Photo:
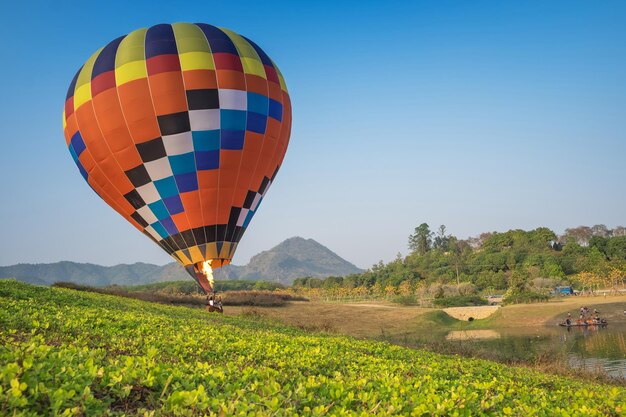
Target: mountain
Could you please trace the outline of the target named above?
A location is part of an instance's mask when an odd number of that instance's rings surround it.
[[[80,263],[64,261],[46,264],[19,264],[0,268],[0,277],[5,278],[12,277],[22,281],[40,285],[49,285],[55,282],[62,281],[73,282],[93,286],[144,284],[156,282],[185,279],[189,277],[182,267],[174,263],[161,266],[145,263],[121,264],[109,267],[86,263]]]
[[[291,284],[294,279],[301,277],[313,277],[342,276],[363,271],[345,260],[324,246],[312,239],[306,239],[299,237],[294,237],[284,241],[270,250],[262,252],[252,257],[249,264],[241,268],[238,272],[238,280],[260,280],[278,282],[285,284]]]
[[[288,285],[296,278],[309,276],[314,277],[341,276],[362,271],[316,241],[299,237],[293,237],[268,250],[255,255],[246,266],[228,265],[215,271],[215,278],[219,280],[258,280],[278,282]],[[124,285],[138,285],[159,282],[191,279],[179,263],[172,263],[161,266],[145,263],[121,264],[109,267],[86,263],[63,261],[62,262],[43,264],[22,264],[0,267],[0,278],[12,278],[38,285],[49,285],[59,281],[68,281],[93,286]]]

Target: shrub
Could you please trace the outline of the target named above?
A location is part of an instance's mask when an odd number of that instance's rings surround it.
[[[540,292],[543,290],[550,290],[554,289],[557,285],[555,280],[550,278],[534,278],[531,283],[531,287],[538,292]]]
[[[286,300],[282,297],[279,294],[267,291],[235,291],[233,292],[229,291],[222,294],[223,302],[225,306],[264,306],[269,307],[282,306],[286,304]]]
[[[450,297],[440,298],[433,300],[433,305],[440,307],[452,307],[475,306],[480,306],[488,304],[487,300],[477,295],[470,295],[468,296],[456,296]]]
[[[416,296],[410,296],[412,295],[406,296],[407,295],[403,296],[398,296],[392,299],[392,302],[395,303],[405,306],[414,306],[419,304],[419,303]]]
[[[529,303],[544,302],[548,300],[549,296],[545,294],[539,293],[528,289],[510,288],[505,294],[503,298],[503,304],[518,304]]]
[[[426,291],[426,294],[431,297],[436,298],[440,298],[444,297],[445,290],[443,285],[438,283],[434,283],[430,285]]]
[[[52,284],[51,287],[64,288],[71,289],[79,291],[84,291],[97,292],[98,289],[94,287],[83,285],[77,284],[72,282],[68,282],[60,281]]]
[[[477,294],[477,287],[473,284],[469,282],[461,282],[461,283],[457,285],[457,290],[460,296],[465,296],[473,295]]]

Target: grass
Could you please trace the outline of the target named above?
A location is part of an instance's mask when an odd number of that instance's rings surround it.
[[[424,322],[421,326],[427,326],[431,324],[439,326],[448,330],[467,330],[490,329],[497,327],[501,320],[502,309],[499,309],[490,316],[484,319],[469,321],[464,321],[458,320],[450,316],[443,311],[439,310],[427,313],[423,318]]]
[[[526,369],[507,367],[496,363],[409,349],[382,343],[322,334],[312,334],[296,329],[243,318],[209,315],[198,309],[168,306],[111,296],[59,288],[36,287],[14,281],[0,281],[0,415],[146,415],[150,416],[235,415],[282,416],[363,415],[456,415],[625,416],[626,389],[550,375]]]
[[[416,307],[405,308],[391,305],[351,303],[347,304],[319,302],[293,302],[281,308],[258,308],[257,313],[267,321],[280,323],[303,328],[322,328],[331,333],[342,334],[363,338],[371,338],[379,336],[383,332],[392,334],[406,331],[407,327],[418,321],[420,316],[431,309]],[[231,316],[239,316],[245,311],[245,307],[230,307],[225,310],[225,314]]]

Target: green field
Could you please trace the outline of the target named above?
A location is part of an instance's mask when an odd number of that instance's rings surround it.
[[[626,415],[626,388],[579,381],[484,361],[412,350],[377,342],[356,340],[352,338],[308,333],[291,328],[265,325],[240,318],[209,315],[202,310],[153,304],[129,299],[57,288],[36,287],[10,280],[0,280],[0,415],[273,415],[529,415],[562,416]]]

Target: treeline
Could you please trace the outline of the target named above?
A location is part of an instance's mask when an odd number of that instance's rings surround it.
[[[195,281],[173,281],[168,282],[126,287],[122,286],[95,287],[67,282],[56,282],[51,287],[56,287],[136,299],[163,304],[205,307],[208,301],[205,294],[201,292]],[[285,291],[283,285],[270,283],[263,283],[257,286],[255,281],[216,281],[223,284],[224,289],[218,291],[224,306],[251,306],[278,307],[286,305],[289,301],[309,301],[305,297]]]
[[[202,290],[194,280],[186,280],[184,281],[169,281],[142,285],[130,286],[111,286],[105,288],[120,288],[129,292],[158,292],[168,294],[204,294]],[[216,280],[214,286],[216,291],[220,292],[229,291],[271,291],[285,289],[284,285],[274,282],[243,280]]]
[[[410,255],[403,257],[399,254],[396,259],[388,263],[380,262],[363,273],[339,277],[297,279],[292,286],[297,289],[327,289],[336,288],[353,289],[363,293],[387,295],[407,293],[414,293],[417,287],[440,286],[435,291],[444,291],[446,286],[470,285],[476,290],[500,292],[508,289],[549,288],[557,285],[572,284],[579,289],[595,287],[613,287],[623,282],[626,272],[626,228],[620,226],[611,230],[603,225],[567,229],[564,235],[558,236],[550,229],[543,227],[531,231],[513,230],[502,233],[485,233],[475,238],[463,240],[447,233],[445,226],[441,226],[433,233],[427,223],[422,223],[409,238]]]

